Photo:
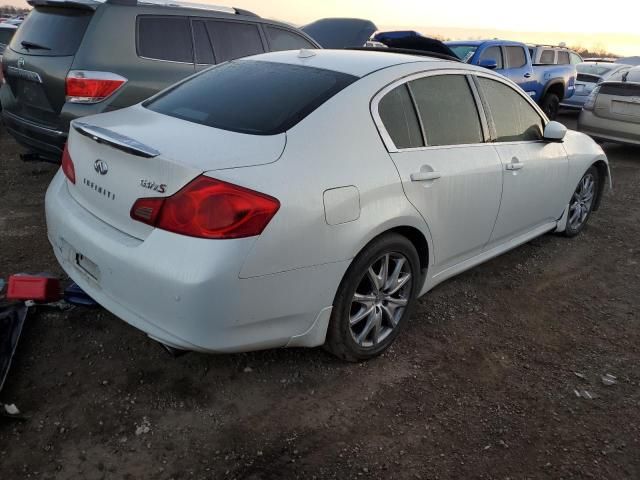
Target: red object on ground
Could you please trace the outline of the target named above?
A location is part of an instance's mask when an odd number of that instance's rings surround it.
[[[58,301],[62,298],[62,294],[59,280],[55,278],[41,276],[19,275],[11,275],[8,280],[7,300],[32,300],[38,302],[44,302],[46,303]]]

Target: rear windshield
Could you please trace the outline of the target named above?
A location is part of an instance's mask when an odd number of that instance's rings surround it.
[[[578,72],[581,73],[591,74],[593,75],[602,76],[614,68],[618,68],[619,66],[614,64],[604,65],[592,63],[584,63],[576,66]]]
[[[1,50],[3,45],[8,45],[10,42],[13,36],[16,31],[15,29],[11,29],[5,28],[0,27],[0,48]]]
[[[303,66],[250,60],[237,60],[214,67],[171,89],[144,104],[150,110],[195,123],[229,131],[258,135],[275,135],[291,128],[329,99],[355,81],[357,77],[333,71]]]
[[[458,58],[464,62],[469,62],[473,56],[478,47],[471,45],[448,45],[451,49],[456,55]]]
[[[52,7],[36,7],[28,16],[16,33],[11,44],[11,49],[22,54],[46,56],[70,56],[75,55],[84,35],[88,25],[92,17],[93,11],[80,9]]]

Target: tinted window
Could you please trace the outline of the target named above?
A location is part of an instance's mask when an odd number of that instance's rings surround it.
[[[316,47],[300,35],[294,33],[283,29],[267,26],[263,27],[269,39],[270,47],[271,51],[297,50],[300,49],[315,49]]]
[[[144,16],[139,17],[138,28],[138,52],[140,56],[148,58],[189,63],[193,63],[193,57],[191,31],[188,19],[183,17],[157,17]]]
[[[406,83],[404,85],[397,87],[383,97],[379,104],[378,109],[380,117],[389,135],[398,149],[413,148],[424,146],[421,130],[414,106],[409,94]]]
[[[208,21],[207,24],[209,35],[213,44],[217,62],[219,63],[261,53],[265,53],[258,28],[255,24],[249,24],[234,22]]]
[[[9,44],[16,30],[15,29],[1,28],[0,29],[0,45],[5,45]]]
[[[79,9],[36,7],[28,16],[13,38],[11,48],[18,52],[29,54],[48,56],[72,56],[76,53],[92,17],[93,12]],[[32,44],[31,50],[26,48],[25,43]],[[36,49],[33,45],[45,47]]]
[[[192,24],[193,28],[194,42],[195,57],[198,64],[210,65],[215,63],[213,51],[205,23],[202,21],[194,21]]]
[[[558,61],[557,63],[561,65],[565,65],[570,64],[570,62],[569,53],[565,51],[559,51],[558,54]]]
[[[520,68],[526,65],[527,61],[526,56],[525,49],[521,47],[513,46],[507,46],[506,49],[507,62],[509,68]]]
[[[474,98],[466,78],[461,75],[443,75],[423,78],[410,82],[410,87],[415,99],[419,115],[422,121],[428,146],[434,146],[482,143],[483,139],[480,121]]]
[[[540,64],[553,64],[555,60],[555,52],[552,50],[544,50],[541,55],[540,58]]]
[[[543,125],[542,119],[528,101],[510,87],[497,81],[479,77],[479,82],[486,99],[491,116],[496,129],[497,141],[501,142],[516,141],[528,141],[542,139]]]
[[[146,107],[153,111],[203,125],[236,132],[260,135],[271,135],[281,133],[292,127],[337,93],[355,81],[357,77],[332,71],[297,65],[246,60],[240,60],[209,69],[187,81],[176,86],[155,99],[146,103]]]
[[[495,47],[490,47],[483,51],[480,57],[480,61],[490,59],[496,61],[497,65],[496,69],[503,69],[504,67],[503,62],[503,58],[501,48],[497,46],[493,46]]]

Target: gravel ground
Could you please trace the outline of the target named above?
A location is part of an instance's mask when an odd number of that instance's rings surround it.
[[[0,419],[0,478],[112,479],[305,478],[501,478],[639,479],[640,475],[640,243],[640,149],[607,145],[615,185],[582,235],[571,240],[549,234],[443,284],[421,300],[405,330],[392,349],[379,359],[358,365],[341,363],[321,350],[279,350],[236,355],[213,356],[190,354],[174,360],[151,340],[105,311],[77,309],[71,312],[38,311],[30,317],[1,400],[15,404],[29,417],[24,423]],[[46,240],[43,207],[45,189],[56,169],[51,165],[21,163],[14,142],[0,130],[0,279],[18,271],[60,273]],[[617,384],[604,385],[602,375],[614,374]],[[578,397],[574,391],[588,391],[592,399]]]

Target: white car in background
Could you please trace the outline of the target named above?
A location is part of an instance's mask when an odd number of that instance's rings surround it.
[[[578,235],[598,205],[609,174],[607,159],[601,148],[588,137],[549,120],[516,84],[491,71],[461,63],[389,52],[306,50],[267,54],[222,64],[191,77],[141,104],[125,109],[73,122],[62,166],[45,196],[48,235],[58,261],[71,278],[104,307],[158,341],[175,348],[208,352],[232,352],[281,347],[313,347],[323,345],[345,360],[358,361],[380,354],[395,340],[418,297],[446,279],[550,231]]]
[[[634,145],[640,145],[640,67],[633,67],[621,76],[610,79],[598,85],[591,93],[587,99],[578,119],[578,130],[598,140]]]
[[[577,72],[574,95],[569,98],[565,98],[561,103],[561,107],[572,109],[582,109],[587,99],[595,87],[599,84],[605,81],[619,79],[632,68],[632,66],[609,62],[593,62],[589,61],[576,66]]]

